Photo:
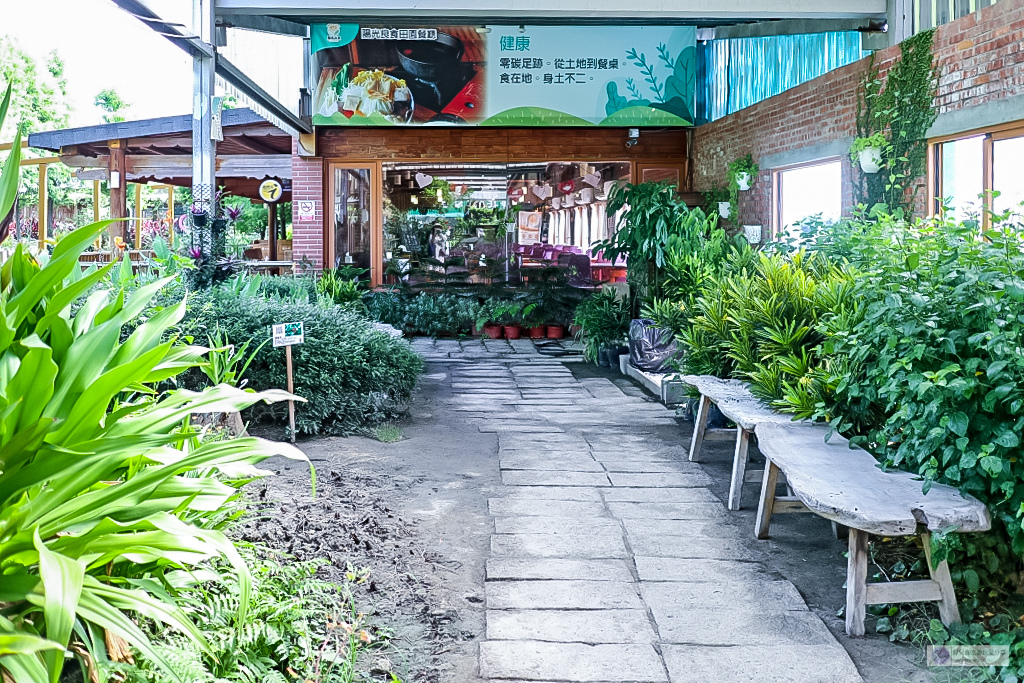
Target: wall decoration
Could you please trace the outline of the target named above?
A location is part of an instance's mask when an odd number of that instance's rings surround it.
[[[419,172],[415,173],[415,179],[416,183],[421,189],[429,185],[433,182],[434,178],[430,175]]]
[[[566,195],[570,194],[574,191],[575,187],[574,181],[566,181],[558,183],[558,188],[562,193]]]
[[[696,29],[689,26],[492,26],[483,34],[472,26],[429,26],[402,28],[348,24],[311,24],[311,47],[319,75],[314,94],[313,123],[318,126],[434,124],[512,126],[687,126],[693,124],[696,68]]]

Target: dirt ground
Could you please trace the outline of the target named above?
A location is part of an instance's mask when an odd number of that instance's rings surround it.
[[[389,680],[389,669],[405,683],[478,682],[477,642],[484,637],[484,568],[493,528],[486,501],[500,486],[495,435],[483,433],[443,408],[443,400],[450,396],[445,365],[430,363],[407,418],[400,423],[405,438],[391,445],[363,437],[311,439],[299,443],[317,469],[317,495],[311,496],[308,468],[279,458],[269,464],[279,475],[251,485],[251,495],[261,509],[240,531],[244,539],[263,542],[304,559],[330,558],[329,576],[340,580],[348,564],[370,569],[370,580],[358,588],[356,599],[377,625],[394,629],[393,648],[367,665],[374,670],[374,680]],[[785,515],[773,521],[772,540],[758,542],[748,533],[751,545],[769,543],[770,568],[790,580],[850,654],[868,683],[915,683],[934,680],[923,666],[922,648],[891,643],[881,634],[853,640],[845,636],[840,611],[845,603],[845,543],[835,539],[828,522],[813,515]],[[713,492],[724,500],[728,494],[732,444],[709,441],[704,465],[717,483]],[[643,390],[618,374],[592,365],[567,364],[578,377],[607,376],[629,393],[642,394]],[[757,487],[746,487],[742,511],[730,515],[729,523],[752,529]],[[679,441],[688,444],[692,425],[680,420]]]

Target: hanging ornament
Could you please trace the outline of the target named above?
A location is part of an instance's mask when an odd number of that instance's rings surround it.
[[[551,196],[552,192],[552,188],[547,185],[537,185],[532,188],[533,194],[542,200],[546,199]]]
[[[417,172],[415,176],[415,180],[417,184],[421,189],[431,184],[433,177],[429,175],[422,173]]]
[[[592,187],[596,187],[600,183],[601,179],[601,174],[599,171],[595,171],[584,176],[583,181]]]
[[[567,195],[573,192],[575,186],[575,182],[571,181],[565,181],[558,184],[558,188],[562,193]]]

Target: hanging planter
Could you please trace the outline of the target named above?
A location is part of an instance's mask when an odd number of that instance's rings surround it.
[[[744,225],[744,235],[748,243],[754,245],[760,243],[762,238],[762,226],[758,225]]]
[[[868,137],[860,137],[855,140],[851,148],[851,159],[859,163],[862,171],[867,174],[874,174],[880,171],[883,165],[883,156],[889,144],[885,137],[882,133],[876,133]]]
[[[738,189],[742,191],[746,191],[750,189],[751,183],[751,177],[749,172],[738,172],[735,179]]]
[[[727,201],[718,202],[718,213],[721,219],[728,219],[731,214],[731,203]]]

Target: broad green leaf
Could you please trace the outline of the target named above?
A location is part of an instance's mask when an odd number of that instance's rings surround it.
[[[969,424],[969,418],[963,411],[958,411],[949,416],[948,426],[951,431],[960,436],[965,436],[967,432]]]
[[[46,548],[39,536],[38,529],[34,532],[34,543],[39,555],[39,567],[45,602],[44,609],[47,637],[63,646],[69,642],[76,617],[78,601],[81,594],[84,578],[84,568],[76,561],[53,552]],[[62,652],[48,652],[44,655],[50,675],[50,683],[58,683],[61,674],[64,658]]]

